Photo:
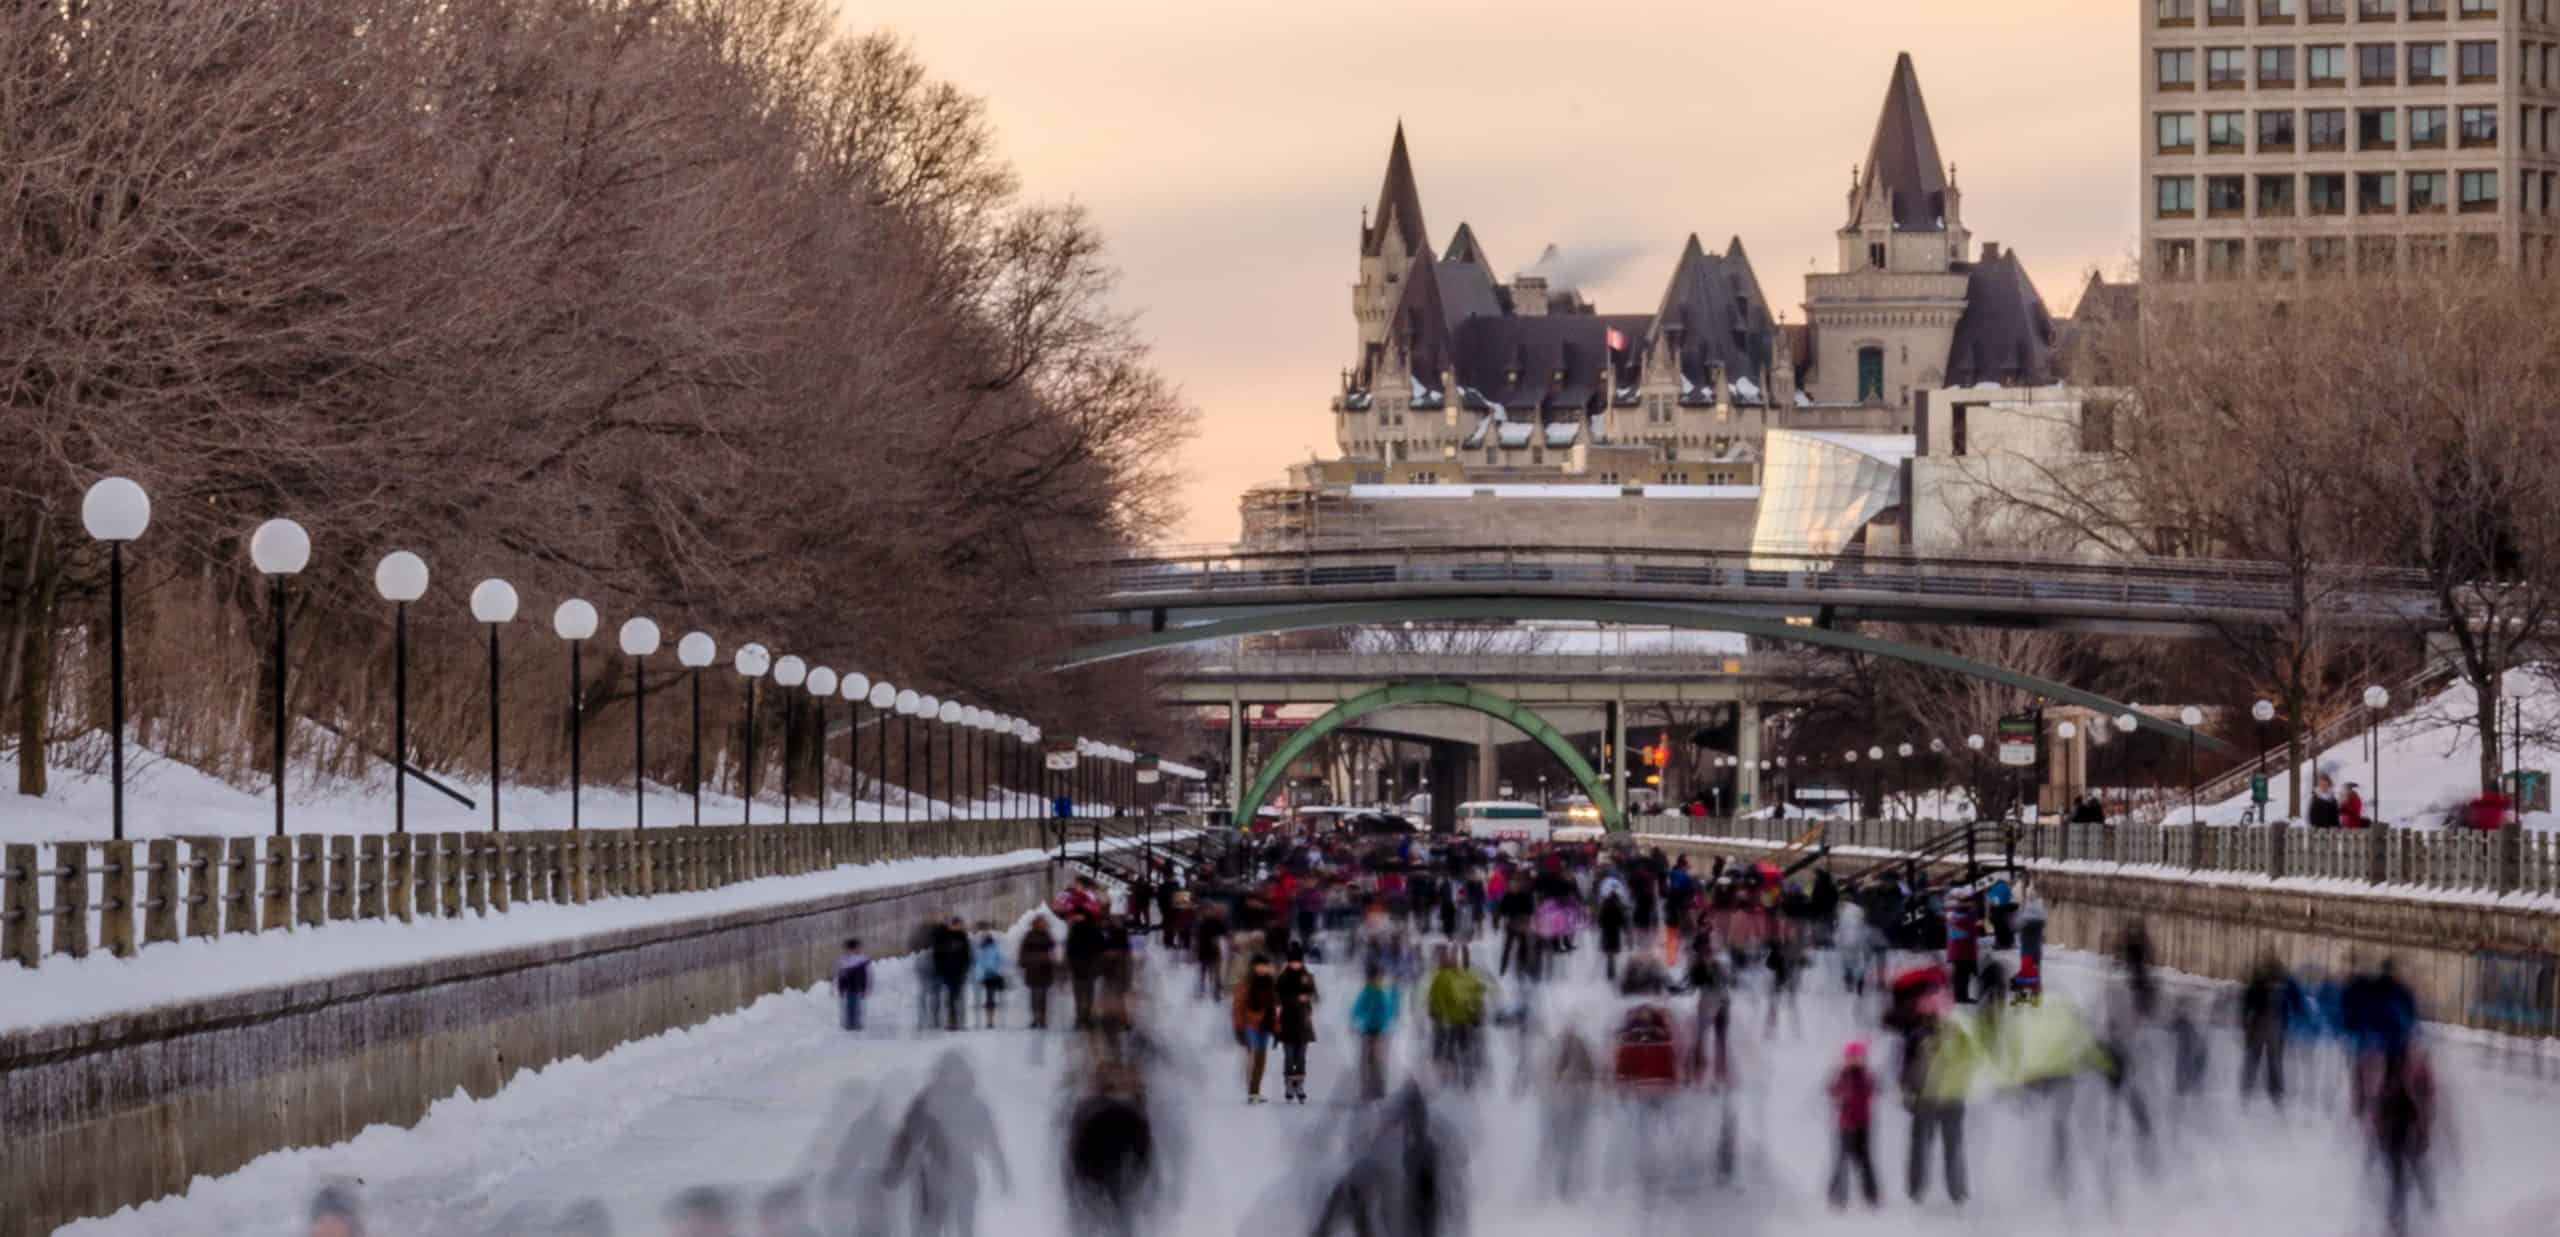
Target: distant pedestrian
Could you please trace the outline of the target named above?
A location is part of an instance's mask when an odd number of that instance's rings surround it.
[[[1279,1001],[1275,976],[1267,958],[1257,955],[1252,958],[1248,971],[1237,985],[1232,1006],[1231,1017],[1236,1043],[1246,1054],[1247,1104],[1254,1105],[1265,1103],[1261,1088],[1267,1065],[1268,1052],[1277,1030]]]
[[[1002,946],[991,925],[983,922],[979,926],[979,936],[974,957],[973,978],[981,993],[982,1025],[990,1030],[996,1026],[1006,981]]]
[[[842,1030],[859,1032],[863,1029],[864,1002],[870,990],[872,960],[863,950],[859,938],[849,938],[844,943],[844,952],[839,958],[834,977],[834,986],[840,1002]]]
[[[1279,1041],[1283,1049],[1284,1097],[1293,1102],[1306,1103],[1307,1048],[1316,1039],[1314,1009],[1319,999],[1318,985],[1312,972],[1305,966],[1304,945],[1291,944],[1286,963],[1274,982],[1279,1005]]]
[[[1360,1041],[1360,1094],[1363,1102],[1383,1099],[1385,1095],[1386,1046],[1398,1018],[1399,997],[1382,968],[1372,963],[1366,970],[1364,985],[1354,999],[1350,1013],[1352,1026]]]
[[[1030,1028],[1037,1030],[1049,1028],[1049,996],[1056,977],[1056,941],[1048,926],[1050,919],[1045,914],[1034,916],[1017,950],[1017,964],[1028,999]]]
[[[1831,1205],[1836,1209],[1847,1206],[1853,1171],[1862,1194],[1870,1207],[1880,1206],[1880,1193],[1872,1155],[1873,1108],[1879,1084],[1867,1064],[1867,1049],[1864,1041],[1853,1041],[1845,1047],[1843,1064],[1833,1077],[1829,1091],[1834,1106],[1837,1141],[1829,1191]]]
[[[936,932],[931,952],[933,975],[939,987],[945,1030],[960,1031],[965,1024],[966,990],[974,965],[974,952],[963,920],[955,915]]]
[[[1096,911],[1078,910],[1070,919],[1065,946],[1065,953],[1074,1010],[1074,1029],[1080,1031],[1091,1030],[1093,1026],[1093,1007],[1101,957],[1107,945],[1107,933]]]

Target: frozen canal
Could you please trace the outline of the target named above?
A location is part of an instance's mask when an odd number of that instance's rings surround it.
[[[489,1101],[448,1100],[415,1130],[375,1129],[342,1146],[275,1154],[173,1200],[60,1230],[75,1237],[297,1234],[314,1190],[336,1182],[360,1193],[374,1235],[440,1237],[552,1232],[545,1219],[584,1199],[601,1200],[620,1235],[666,1233],[665,1201],[692,1184],[729,1187],[746,1207],[773,1183],[808,1177],[873,1099],[905,1100],[947,1052],[964,1058],[991,1105],[1011,1183],[985,1200],[979,1231],[997,1237],[1072,1233],[1061,1199],[1058,1117],[1066,1094],[1069,1036],[1024,1032],[1018,991],[1004,1031],[914,1035],[911,971],[884,962],[871,1034],[843,1035],[823,991],[778,995],[730,1017],[523,1078]],[[2159,1098],[2163,1135],[2158,1166],[2141,1168],[2128,1130],[2107,1131],[2103,1099],[2084,1094],[2076,1189],[2061,1198],[2047,1169],[2044,1116],[2020,1098],[1983,1098],[1968,1119],[1973,1202],[1913,1204],[1899,1195],[1907,1127],[1898,1104],[1880,1099],[1875,1152],[1888,1197],[1882,1211],[1833,1213],[1825,1204],[1831,1121],[1823,1090],[1847,1040],[1869,1039],[1888,1087],[1894,1052],[1824,959],[1808,979],[1799,1018],[1765,1034],[1758,988],[1747,985],[1733,1018],[1742,1164],[1732,1187],[1713,1185],[1697,1148],[1712,1101],[1683,1096],[1670,1128],[1605,1108],[1585,1143],[1585,1189],[1568,1201],[1544,1193],[1559,1147],[1542,1146],[1546,1096],[1516,1076],[1520,1037],[1490,1031],[1488,1082],[1472,1096],[1435,1091],[1433,1101],[1466,1137],[1465,1230],[1480,1234],[1781,1233],[2365,1234],[2382,1232],[2376,1188],[2332,1062],[2295,1058],[2295,1102],[2283,1113],[2236,1104],[2237,1041],[2217,1032],[2207,1098],[2180,1111]],[[1324,996],[1311,1070],[1313,1105],[1246,1107],[1224,1006],[1191,998],[1191,968],[1157,958],[1147,1014],[1170,1058],[1153,1083],[1180,1128],[1158,1132],[1179,1190],[1161,1233],[1278,1236],[1309,1231],[1302,1197],[1328,1180],[1363,1116],[1350,1104],[1354,1051],[1346,1017],[1359,976],[1342,964],[1318,968]],[[2437,1043],[2444,1083],[2439,1211],[2417,1231],[2500,1237],[2560,1233],[2560,1186],[2549,1157],[2560,1130],[2560,1085],[2462,1043]],[[1539,1035],[1575,1026],[1601,1044],[1618,1008],[1587,948],[1541,993]],[[2048,970],[2054,991],[2088,997],[2103,978],[2088,962],[2063,958]],[[1395,1043],[1397,1077],[1427,1066],[1425,1039],[1409,1017]],[[1628,1171],[1638,1161],[1672,1166],[1675,1188],[1646,1194]],[[1280,1093],[1276,1051],[1265,1094]]]

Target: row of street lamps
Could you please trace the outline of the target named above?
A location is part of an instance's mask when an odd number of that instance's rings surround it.
[[[807,691],[818,710],[821,784],[817,798],[818,824],[825,824],[824,747],[827,700],[839,694],[850,704],[847,768],[857,776],[861,705],[901,719],[902,782],[914,786],[914,724],[942,724],[949,732],[944,764],[946,794],[956,792],[958,749],[970,746],[974,773],[992,780],[996,744],[1011,743],[1014,769],[1044,731],[1027,720],[806,662],[796,656],[775,657],[759,643],[738,648],[732,664],[746,685],[745,814],[751,824],[755,768],[755,694],[768,673],[778,688]],[[85,531],[109,548],[112,826],[114,839],[124,838],[124,750],[126,738],[123,545],[142,537],[150,521],[150,500],[140,485],[124,477],[98,481],[84,496],[82,515]],[[269,580],[274,646],[273,713],[275,833],[285,835],[288,641],[287,582],[308,567],[312,547],[307,532],[293,520],[280,518],[261,523],[249,540],[252,565]],[[394,605],[394,832],[405,832],[405,784],[408,772],[408,607],[425,596],[431,573],[421,556],[403,549],[383,556],[375,570],[376,592]],[[501,828],[501,629],[515,620],[521,603],[512,584],[495,578],[478,582],[468,598],[473,619],[488,627],[490,830]],[[581,828],[583,679],[579,650],[599,630],[599,615],[592,603],[572,597],[555,608],[552,631],[570,648],[571,726],[571,829]],[[634,828],[645,827],[646,661],[661,647],[662,633],[653,619],[634,616],[618,629],[618,647],[634,661],[635,713]],[[693,630],[676,642],[676,657],[691,679],[693,824],[702,823],[701,672],[716,660],[716,643],[708,633]],[[1136,752],[1079,738],[1077,755],[1136,765]],[[788,771],[795,708],[785,698],[784,824],[790,823],[793,799]],[[879,748],[877,785],[888,785],[886,732]],[[970,819],[993,813],[993,804],[971,803]],[[904,819],[915,820],[917,798],[907,793]]]

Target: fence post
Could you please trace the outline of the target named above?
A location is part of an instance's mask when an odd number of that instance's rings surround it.
[[[2494,890],[2500,894],[2514,893],[2521,882],[2523,862],[2523,833],[2520,819],[2502,824],[2495,836]]]
[[[219,935],[224,883],[223,842],[216,838],[195,837],[185,839],[188,877],[185,884],[185,934],[191,938],[212,938]]]
[[[180,897],[179,852],[177,839],[159,838],[146,843],[143,913],[145,943],[175,942],[179,936],[177,915]]]
[[[383,919],[387,900],[386,877],[386,836],[369,833],[359,839],[358,887],[356,893],[356,916],[368,920]]]
[[[2284,879],[2288,872],[2288,856],[2291,825],[2289,821],[2278,821],[2271,826],[2268,834],[2267,875],[2272,879]]]
[[[5,871],[0,871],[0,918],[0,960],[12,961],[29,968],[37,966],[40,937],[37,922],[40,901],[36,892],[37,848],[33,844],[13,843],[0,848],[0,863],[5,863]]]
[[[510,865],[509,859],[516,836],[499,831],[476,836],[478,861],[475,866],[486,890],[488,909],[493,913],[505,913],[511,908],[513,891],[508,878]]]
[[[296,926],[316,926],[324,923],[324,899],[327,882],[324,855],[324,837],[316,834],[305,834],[294,837],[297,860],[293,874],[294,920]]]
[[[445,918],[458,918],[464,911],[465,857],[465,833],[450,832],[436,835],[434,843],[437,865],[434,874],[438,888],[437,905]]]
[[[88,860],[88,844],[83,842],[53,844],[56,871],[55,914],[52,954],[84,959],[90,951]]]
[[[132,841],[111,841],[103,845],[99,935],[99,945],[113,957],[125,958],[134,955],[134,900],[135,878]]]
[[[256,933],[261,927],[256,894],[258,883],[257,840],[246,836],[226,840],[221,887],[224,908],[222,930],[225,934]]]
[[[339,922],[354,918],[356,898],[361,877],[357,869],[354,839],[351,835],[335,835],[327,838],[327,846],[325,915],[328,922]]]
[[[261,901],[260,926],[263,931],[290,930],[292,911],[291,887],[293,883],[292,858],[292,840],[286,837],[268,836],[262,840],[263,858],[260,881]]]

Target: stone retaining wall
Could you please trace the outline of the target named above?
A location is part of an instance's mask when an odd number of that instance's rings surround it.
[[[969,876],[868,891],[232,994],[88,1022],[0,1034],[0,1237],[39,1237],[71,1219],[104,1214],[182,1190],[195,1176],[225,1173],[273,1150],[339,1142],[374,1124],[409,1125],[457,1088],[486,1097],[517,1073],[730,1013],[768,994],[811,985],[829,977],[843,938],[857,935],[895,952],[920,922],[950,914],[1008,920],[1049,897],[1053,868],[1041,862]]]
[[[2049,940],[2063,947],[2108,951],[2132,923],[2143,923],[2161,966],[2225,981],[2243,979],[2259,958],[2271,954],[2298,968],[2314,965],[2335,973],[2388,957],[2418,997],[2428,1019],[2514,1033],[2550,1035],[2560,1027],[2560,913],[2410,897],[2198,881],[2125,874],[2043,870],[2028,875],[2049,904]],[[1764,845],[1703,839],[1647,838],[1670,852],[1757,859],[1769,853]]]

